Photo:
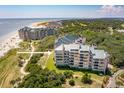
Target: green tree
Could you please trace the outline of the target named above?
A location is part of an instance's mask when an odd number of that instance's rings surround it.
[[[92,82],[91,77],[92,76],[87,74],[89,73],[85,73],[82,77],[81,81],[84,83],[89,84],[93,83]]]
[[[75,85],[75,82],[72,78],[69,82],[70,85],[73,86]]]
[[[73,72],[71,71],[65,71],[64,74],[66,78],[70,78],[73,77]]]

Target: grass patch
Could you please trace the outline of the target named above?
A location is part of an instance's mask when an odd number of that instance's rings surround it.
[[[55,36],[48,36],[46,37],[41,40],[37,40],[33,41],[33,45],[35,46],[36,51],[40,52],[38,51],[40,51],[44,52],[42,51],[46,51],[52,49],[53,49],[55,40]]]
[[[24,42],[20,42],[18,51],[23,52],[30,52],[31,50],[30,42],[26,41],[22,41]]]
[[[15,49],[11,50],[4,56],[5,57],[0,58],[0,87],[5,88],[13,87],[14,86],[10,84],[10,81],[18,78],[19,76],[20,78],[20,74],[21,75],[19,70],[20,68],[18,66],[18,62],[16,52],[18,51]]]
[[[81,82],[81,77],[75,78],[74,76],[73,80],[75,81],[75,85],[73,87],[76,88],[100,88],[101,86],[101,84],[96,81],[94,81],[93,79],[92,84],[85,84]],[[70,80],[72,79],[68,79],[66,83],[67,84],[63,84],[63,87],[70,88],[73,86],[71,86],[69,84],[69,80]]]
[[[24,54],[26,53],[22,54],[21,53],[17,55],[23,59],[28,59],[30,55],[31,54]]]
[[[43,55],[38,62],[39,66],[40,64],[42,68],[44,68],[47,62],[48,55]]]

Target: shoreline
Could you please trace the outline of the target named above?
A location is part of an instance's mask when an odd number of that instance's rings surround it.
[[[4,57],[4,54],[8,52],[10,49],[14,48],[18,48],[19,47],[18,44],[22,41],[19,37],[18,30],[14,31],[12,31],[5,35],[1,36],[0,37],[0,59],[3,55]],[[54,21],[59,21],[57,20],[51,20],[47,21],[41,21],[33,22],[29,24],[25,25],[28,26],[29,26],[29,27],[34,24],[42,23],[46,23]]]
[[[6,38],[10,38],[10,36],[14,35],[16,32],[17,34],[17,31],[13,31],[11,32],[10,32],[5,35],[0,36],[0,43],[4,42],[4,40],[8,39]]]
[[[13,31],[9,33],[8,34],[1,37],[0,38],[0,57],[5,56],[3,55],[9,51],[9,50],[14,48],[18,48],[18,45],[22,40],[19,38],[18,31]]]

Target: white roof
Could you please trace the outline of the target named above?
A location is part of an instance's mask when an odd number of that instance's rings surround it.
[[[93,53],[93,58],[96,59],[105,59],[107,56],[106,52],[103,50],[94,50]]]
[[[93,58],[96,59],[105,59],[108,55],[108,53],[103,50],[98,50],[93,48],[95,47],[91,47],[88,45],[84,45],[80,44],[82,45],[78,44],[62,44],[56,48],[55,49],[55,50],[59,50],[62,51],[64,49],[68,51],[70,51],[72,49],[76,49],[84,51],[91,51],[92,55],[93,53]]]
[[[89,51],[90,47],[89,45],[81,45],[81,50],[84,51]]]
[[[55,51],[57,51],[61,50],[59,51],[63,50],[63,45],[58,46],[56,49],[55,47]]]
[[[79,49],[79,44],[66,44],[68,45],[64,45],[65,49],[65,50],[78,49]]]
[[[89,51],[89,47],[90,46],[86,45],[74,44],[76,43],[72,44],[63,44],[59,46],[56,48],[54,49],[57,50],[63,50],[64,47],[65,49],[66,50],[76,49],[84,51]]]

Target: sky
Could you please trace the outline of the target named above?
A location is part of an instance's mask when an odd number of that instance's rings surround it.
[[[0,18],[95,18],[110,17],[108,18],[115,17],[124,17],[124,7],[123,5],[121,6],[103,5],[105,6],[99,5],[0,5]]]

